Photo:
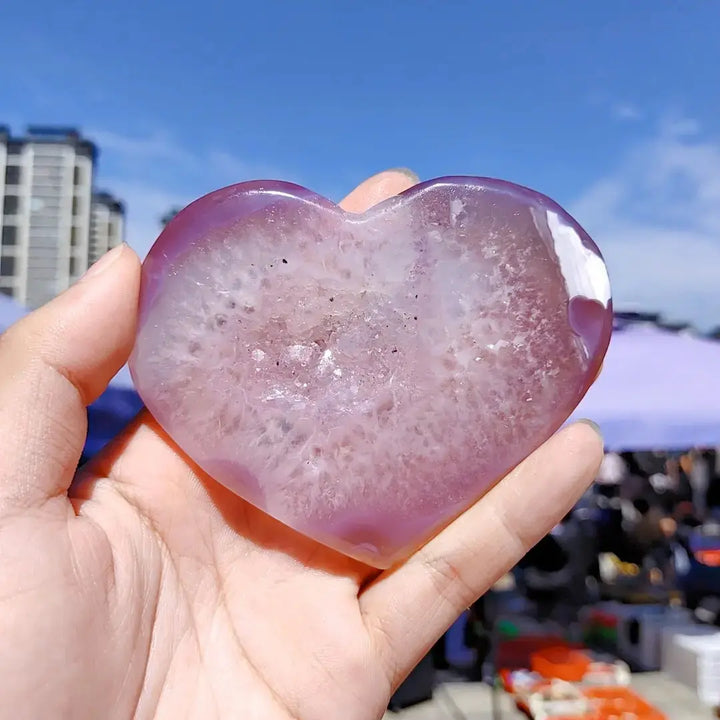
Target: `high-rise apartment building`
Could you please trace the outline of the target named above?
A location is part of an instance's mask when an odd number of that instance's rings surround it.
[[[120,218],[113,217],[111,234],[109,219],[102,231],[95,233],[100,239],[94,246],[91,237],[91,220],[93,216],[93,185],[97,147],[73,128],[39,127],[33,126],[21,137],[13,137],[7,128],[0,127],[0,290],[30,308],[38,307],[71,285],[99,255],[97,250],[110,246],[110,234],[122,236],[122,206],[115,202]],[[103,208],[109,204],[107,194],[101,194]]]
[[[95,192],[92,197],[91,208],[89,244],[88,249],[88,265],[92,264],[107,252],[123,242],[124,236],[124,205],[108,192]]]

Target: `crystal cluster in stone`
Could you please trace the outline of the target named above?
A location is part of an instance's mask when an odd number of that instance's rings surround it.
[[[460,177],[425,182],[361,215],[352,215],[301,187],[281,182],[250,182],[219,190],[192,203],[169,223],[144,261],[138,334],[130,365],[136,387],[149,410],[178,445],[213,478],[275,518],[326,545],[375,566],[386,567],[410,552],[481,496],[498,479],[562,425],[596,376],[610,338],[612,314],[608,276],[598,249],[574,219],[547,197],[500,180]]]

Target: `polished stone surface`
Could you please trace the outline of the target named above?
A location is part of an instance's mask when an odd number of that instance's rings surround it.
[[[135,384],[147,407],[178,445],[217,481],[293,528],[374,566],[385,567],[408,553],[483,494],[494,482],[538,446],[564,422],[596,376],[609,341],[612,314],[608,276],[598,250],[580,226],[554,202],[530,190],[501,181],[477,178],[445,178],[423,183],[361,215],[352,215],[301,187],[279,182],[250,182],[217,191],[198,200],[172,219],[144,262],[139,329],[130,365]]]

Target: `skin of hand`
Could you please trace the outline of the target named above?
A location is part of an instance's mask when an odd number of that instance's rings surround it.
[[[602,458],[602,441],[592,424],[582,422],[559,431],[474,505],[403,563],[383,573],[353,561],[290,530],[212,481],[187,459],[145,410],[98,456],[76,473],[86,433],[86,406],[96,399],[129,356],[134,339],[141,266],[133,250],[123,246],[110,252],[79,282],[45,306],[22,319],[0,336],[0,702],[1,719],[242,718],[246,720],[369,720],[382,717],[392,692],[450,624],[564,516],[591,482]],[[341,203],[345,209],[357,213],[417,182],[407,171],[386,171],[365,181]]]

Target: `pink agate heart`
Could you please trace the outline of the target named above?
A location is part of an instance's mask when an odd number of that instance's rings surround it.
[[[168,224],[144,262],[138,335],[130,366],[138,392],[155,418],[182,449],[211,476],[248,501],[303,534],[376,567],[387,567],[414,549],[482,495],[498,479],[558,429],[574,409],[597,374],[610,339],[612,314],[608,276],[600,252],[580,226],[553,201],[528,189],[498,180],[455,176],[422,183],[361,215],[352,215],[303,188],[282,182],[249,182],[218,190],[192,203]]]

